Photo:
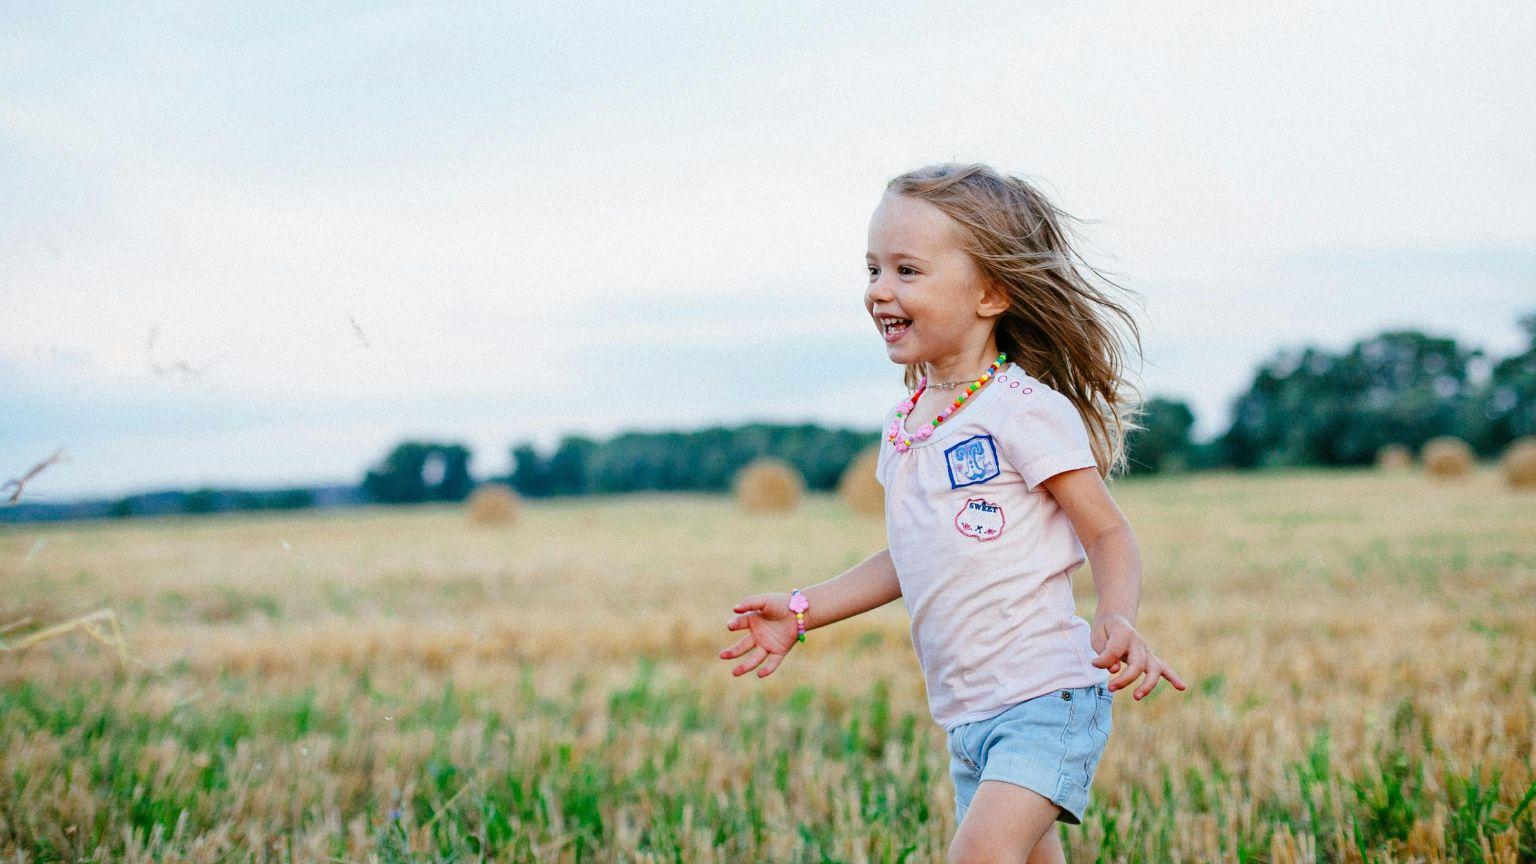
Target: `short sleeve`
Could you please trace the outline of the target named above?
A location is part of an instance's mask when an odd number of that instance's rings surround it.
[[[1063,471],[1097,466],[1087,429],[1075,405],[1065,396],[1054,390],[1045,390],[1036,397],[1025,402],[1007,422],[1007,429],[1000,442],[1008,462],[1023,476],[1028,492],[1034,492],[1042,482]]]
[[[876,468],[876,476],[883,488],[886,484],[886,472],[890,458],[894,451],[886,440],[886,431],[894,417],[897,406],[892,406],[887,412],[880,428],[879,435],[877,439],[878,449]]]

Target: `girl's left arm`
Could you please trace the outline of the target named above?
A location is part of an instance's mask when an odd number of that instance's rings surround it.
[[[1182,692],[1187,687],[1170,665],[1154,654],[1134,625],[1140,598],[1141,566],[1137,542],[1127,519],[1115,504],[1096,468],[1088,467],[1061,472],[1041,482],[1068,515],[1089,559],[1098,599],[1092,627],[1091,645],[1099,653],[1092,664],[1121,675],[1106,686],[1113,691],[1134,683],[1139,676],[1147,675],[1133,695],[1138,701],[1152,691],[1162,677]]]

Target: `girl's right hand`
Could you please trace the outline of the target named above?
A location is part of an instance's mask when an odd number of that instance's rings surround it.
[[[732,610],[739,613],[727,622],[727,630],[749,630],[734,645],[719,652],[720,659],[732,659],[750,651],[746,659],[731,670],[734,677],[739,676],[759,666],[758,677],[762,678],[772,673],[798,640],[798,629],[795,616],[789,609],[790,595],[781,592],[748,596]]]

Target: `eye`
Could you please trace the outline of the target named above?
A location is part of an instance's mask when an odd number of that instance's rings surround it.
[[[898,273],[901,273],[903,271],[910,271],[913,273],[917,272],[912,268],[906,265],[902,265],[898,267]]]

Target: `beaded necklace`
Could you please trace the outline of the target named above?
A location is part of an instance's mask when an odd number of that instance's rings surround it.
[[[887,437],[897,452],[906,452],[913,444],[922,442],[930,437],[936,428],[958,409],[971,394],[987,383],[1006,360],[1006,353],[1000,353],[996,359],[980,377],[969,384],[965,390],[927,426],[909,436],[904,431],[904,418],[914,407],[927,385],[927,376],[923,376],[916,392],[898,408]]]

